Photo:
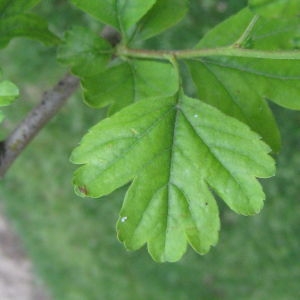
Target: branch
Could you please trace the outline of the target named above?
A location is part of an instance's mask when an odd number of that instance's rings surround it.
[[[51,89],[43,94],[41,102],[36,106],[7,138],[6,140],[2,142],[0,152],[0,179],[4,176],[11,165],[14,161],[29,143],[52,117],[54,117],[59,110],[76,89],[79,85],[79,79],[71,75],[67,75]]]
[[[79,85],[79,79],[71,75],[67,75],[62,79],[49,91],[44,93],[41,101],[27,116],[7,138],[5,141],[0,142],[0,179],[4,176],[11,165],[29,143],[39,132],[51,118],[55,116],[58,111],[77,88]],[[101,36],[109,42],[112,46],[116,46],[120,42],[121,36],[115,29],[109,26],[105,26],[101,34]]]

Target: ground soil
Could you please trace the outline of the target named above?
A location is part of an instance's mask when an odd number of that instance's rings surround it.
[[[0,300],[50,300],[50,298],[41,282],[34,274],[32,265],[21,245],[20,239],[19,239],[8,220],[4,215],[3,211],[3,207],[0,206]]]

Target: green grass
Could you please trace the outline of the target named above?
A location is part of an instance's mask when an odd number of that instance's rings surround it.
[[[205,256],[199,256],[190,249],[180,262],[173,264],[156,264],[150,258],[145,248],[133,253],[127,252],[116,238],[115,225],[125,189],[119,190],[107,197],[100,199],[83,199],[74,195],[71,183],[72,172],[76,169],[68,161],[69,154],[89,127],[104,116],[104,111],[98,109],[94,111],[82,105],[79,94],[70,100],[60,113],[46,127],[15,163],[5,180],[0,182],[0,200],[5,204],[6,210],[21,237],[25,247],[35,266],[37,272],[49,288],[55,300],[100,300],[104,299],[133,300],[165,300],[169,299],[186,300],[242,299],[247,300],[293,300],[299,298],[300,262],[300,217],[299,200],[300,156],[299,152],[300,140],[300,113],[275,108],[282,131],[283,141],[282,151],[278,159],[278,168],[277,177],[264,181],[267,198],[264,209],[259,215],[252,217],[243,217],[230,212],[226,206],[220,202],[221,210],[222,228],[218,245]],[[5,64],[6,75],[21,85],[23,97],[7,110],[8,120],[5,124],[7,132],[37,102],[43,90],[50,87],[65,71],[54,62],[54,49],[47,49],[35,43],[22,40],[18,40],[3,52],[3,60],[9,62]],[[208,10],[213,8],[209,5],[214,1],[205,1]],[[55,28],[66,27],[58,21]],[[45,54],[49,59],[49,63],[44,63]],[[42,7],[46,15],[50,8]]]

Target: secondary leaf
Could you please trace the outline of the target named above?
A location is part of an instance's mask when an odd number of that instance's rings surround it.
[[[267,154],[271,149],[261,141],[258,136],[245,125],[234,119],[225,115],[216,109],[195,99],[189,98],[181,94],[150,101],[140,101],[126,108],[92,128],[72,154],[71,160],[77,164],[85,164],[75,172],[74,183],[77,191],[81,196],[99,197],[110,193],[117,188],[133,180],[128,191],[122,208],[118,225],[118,236],[128,249],[135,250],[147,242],[150,254],[157,261],[177,261],[185,252],[187,241],[198,253],[206,253],[217,241],[219,226],[218,211],[215,200],[210,190],[211,188],[236,212],[247,215],[257,213],[263,205],[264,195],[261,187],[255,177],[268,177],[274,175],[274,164],[272,158]]]
[[[124,33],[132,26],[138,22],[146,13],[153,5],[157,1],[155,0],[111,0],[102,1],[96,0],[71,0],[72,3],[81,9],[93,16],[99,20],[104,23],[112,26]]]
[[[40,0],[28,0],[30,1],[22,0],[0,0],[0,48],[5,47],[12,38],[17,37],[27,37],[33,39],[39,40],[47,45],[57,44],[59,40],[53,33],[48,30],[48,26],[46,21],[40,17],[36,15],[24,13],[29,9],[35,6]]]
[[[138,39],[146,39],[158,34],[159,33],[174,25],[180,21],[185,15],[187,10],[187,0],[157,0],[155,4],[139,22],[138,25],[138,29],[136,34],[138,37]]]
[[[171,96],[178,90],[178,77],[170,63],[149,61],[133,60],[129,60],[123,61],[116,59],[109,64],[113,49],[109,44],[100,37],[86,29],[77,27],[66,33],[65,41],[59,49],[58,54],[58,58],[60,62],[70,65],[73,73],[80,77],[83,86],[85,102],[92,107],[99,108],[109,105],[111,105],[109,113],[112,114],[126,106],[141,99],[148,99],[158,97]],[[161,78],[168,78],[168,80],[161,80]]]
[[[106,68],[109,61],[112,55],[112,48],[108,42],[100,37],[100,36],[85,28],[80,27],[76,27],[69,31],[65,33],[65,40],[63,44],[59,47],[58,52],[58,60],[63,63],[71,66],[73,73],[79,76],[92,76],[99,73],[103,72]]]
[[[18,97],[19,93],[18,87],[16,85],[9,81],[2,81],[0,84],[0,106],[5,106],[10,104]]]
[[[0,0],[0,13],[1,17],[5,17],[7,16],[19,14],[32,8],[40,2],[40,0]]]
[[[287,18],[293,16],[299,16],[300,12],[300,1],[298,0],[249,0],[249,7],[256,13],[261,15],[265,17],[272,17],[281,18],[283,17]]]
[[[265,100],[271,100],[282,106],[294,109],[300,109],[299,99],[300,89],[298,82],[300,78],[300,61],[294,60],[280,60],[225,57],[216,57],[192,60],[189,64],[194,81],[197,87],[200,99],[220,109],[227,114],[247,123],[253,130],[258,132],[271,147],[274,151],[278,151],[280,143],[280,136],[273,116]],[[259,19],[245,41],[244,46],[254,49],[280,49],[283,43],[286,48],[293,46],[293,39],[300,26],[293,21],[270,21]],[[203,48],[234,45],[238,41],[254,17],[250,11],[246,9],[214,28],[202,39],[196,48]]]
[[[149,61],[133,60],[129,60],[113,66],[105,72],[92,77],[83,78],[82,84],[83,82],[85,100],[88,105],[99,108],[107,105],[112,104],[109,114],[112,114],[118,111],[122,108],[134,102],[144,99],[150,99],[160,97],[166,97],[175,94],[178,88],[178,77],[170,63]],[[167,80],[160,80],[163,78],[167,78]]]
[[[21,14],[7,17],[0,20],[0,48],[5,47],[12,38],[17,37],[26,37],[40,41],[47,45],[58,44],[59,40],[55,35],[48,30],[48,26],[47,22],[43,19],[36,15],[30,14]]]
[[[0,82],[0,107],[6,106],[10,104],[19,96],[19,92],[18,87],[11,82],[9,81],[4,81]],[[1,110],[0,111],[0,123],[1,123],[4,117],[4,116]]]
[[[250,49],[283,50],[292,49],[294,45],[293,41],[295,37],[299,37],[300,25],[299,21],[295,18],[283,19],[269,19],[259,18],[255,23],[245,40],[242,43],[241,47]],[[204,36],[197,45],[196,48],[212,48],[233,45],[239,40],[242,35],[247,29],[249,25],[255,18],[255,14],[246,8],[217,25]]]

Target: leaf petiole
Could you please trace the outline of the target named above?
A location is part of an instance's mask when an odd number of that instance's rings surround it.
[[[119,45],[116,50],[116,55],[120,57],[127,57],[139,59],[164,60],[169,60],[170,57],[176,57],[176,59],[195,59],[203,57],[214,56],[242,57],[249,58],[267,59],[282,60],[300,60],[300,50],[284,51],[272,51],[252,49],[245,49],[231,46],[214,48],[195,49],[187,50],[154,50],[136,49],[132,49],[128,48],[123,45]]]

